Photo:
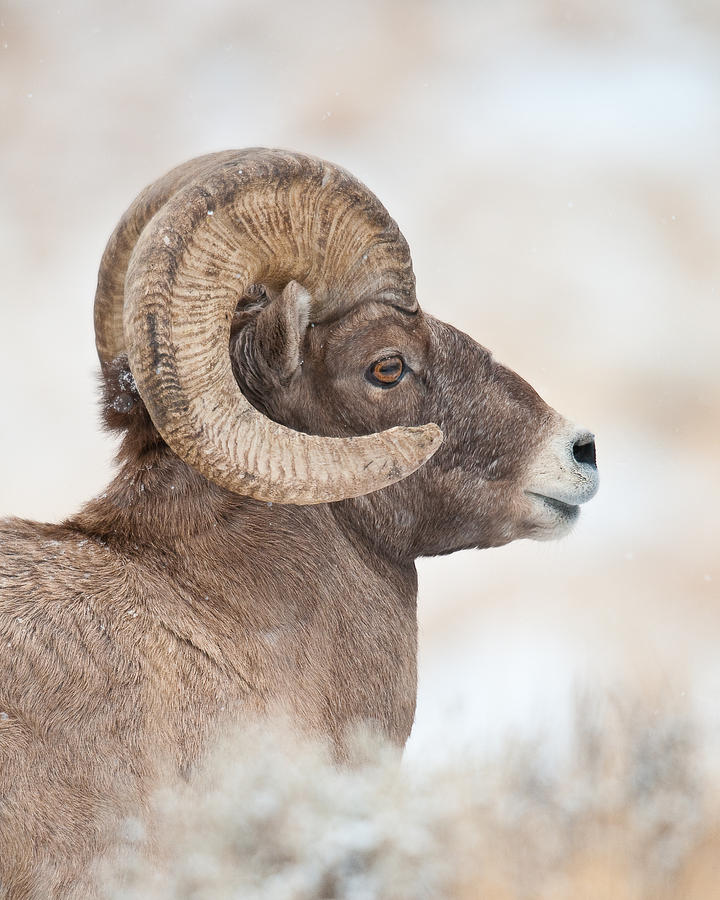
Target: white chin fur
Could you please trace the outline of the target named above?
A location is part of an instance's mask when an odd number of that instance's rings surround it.
[[[530,519],[532,523],[532,530],[530,537],[535,540],[552,540],[562,538],[569,533],[579,517],[580,510],[578,505],[570,505],[550,497],[529,493],[528,497],[531,507]]]

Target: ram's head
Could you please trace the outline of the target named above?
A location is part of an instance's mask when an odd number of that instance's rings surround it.
[[[294,153],[256,149],[211,155],[181,166],[143,192],[122,219],[104,255],[96,301],[97,350],[106,367],[125,353],[139,394],[161,436],[178,456],[218,486],[260,500],[307,505],[358,498],[341,506],[350,516],[383,533],[384,539],[416,554],[501,544],[518,537],[553,537],[564,533],[598,486],[592,435],[562,420],[519,376],[494,361],[489,352],[455,329],[423,313],[417,303],[410,254],[404,238],[378,199],[344,170],[321,160]],[[121,384],[113,401],[119,417],[124,414]]]

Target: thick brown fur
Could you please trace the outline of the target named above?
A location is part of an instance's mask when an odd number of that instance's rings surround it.
[[[141,814],[164,769],[189,773],[224,720],[282,709],[304,730],[330,735],[342,754],[343,732],[362,719],[402,747],[412,727],[416,690],[416,557],[464,548],[494,546],[534,534],[535,524],[523,490],[528,461],[555,415],[523,380],[503,367],[469,337],[428,316],[369,301],[351,309],[339,319],[305,327],[302,310],[258,287],[238,308],[230,346],[236,377],[247,398],[267,415],[294,428],[323,435],[357,435],[401,424],[438,423],[446,436],[442,448],[420,471],[387,489],[353,500],[307,507],[268,504],[235,495],[206,481],[171,452],[154,429],[122,356],[103,371],[103,411],[107,426],[123,432],[118,472],[107,490],[61,526],[6,519],[0,525],[0,896],[7,900],[64,896],[81,885],[91,859],[106,848],[118,816]],[[367,379],[368,366],[387,355],[402,355],[408,370],[397,385],[383,389]]]

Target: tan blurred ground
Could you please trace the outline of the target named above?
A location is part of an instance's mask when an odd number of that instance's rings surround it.
[[[710,0],[449,2],[263,2],[49,3],[12,1],[0,4],[0,513],[47,519],[62,517],[103,486],[110,474],[113,446],[97,427],[91,304],[103,242],[138,189],[176,163],[204,151],[261,144],[303,149],[345,165],[376,191],[400,224],[413,250],[421,304],[466,330],[531,381],[553,406],[597,432],[602,486],[571,539],[552,545],[524,544],[421,563],[421,686],[417,725],[409,750],[417,757],[497,742],[508,727],[524,734],[546,731],[562,742],[577,689],[588,684],[651,697],[660,690],[715,727],[720,696],[720,567],[718,560],[720,401],[720,6]]]

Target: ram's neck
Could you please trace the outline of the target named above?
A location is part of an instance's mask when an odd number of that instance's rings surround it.
[[[266,503],[237,495],[211,483],[181,460],[164,445],[158,445],[121,464],[118,473],[103,493],[88,503],[67,524],[122,552],[140,548],[192,558],[191,550],[201,546],[214,556],[230,547],[246,556],[260,542],[267,547],[285,546],[291,558],[317,559],[329,566],[346,562],[349,554],[377,573],[393,578],[399,573],[414,573],[414,565],[376,540],[369,540],[360,524],[340,510],[345,504],[301,506]]]
[[[339,525],[330,505],[304,507],[266,504],[231,494],[210,484],[163,447],[133,463],[126,462],[106,491],[66,524],[124,555],[155,608],[149,613],[182,640],[196,645],[220,667],[239,676],[238,683],[251,684],[250,696],[291,709],[296,718],[310,727],[337,737],[351,721],[374,720],[396,742],[403,743],[409,734],[414,710],[416,667],[416,572],[413,564],[389,560]]]
[[[212,529],[217,528],[232,508],[231,495],[208,482],[178,458],[165,445],[157,445],[122,463],[116,476],[104,492],[89,503],[68,523],[121,550],[126,546],[141,545],[168,550]]]

